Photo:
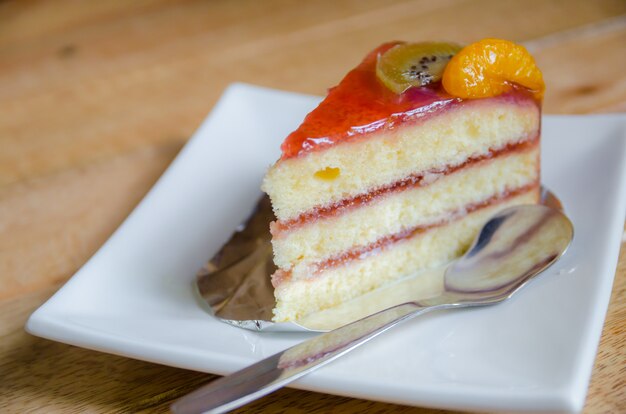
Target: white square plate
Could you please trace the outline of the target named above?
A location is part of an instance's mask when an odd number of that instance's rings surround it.
[[[575,241],[563,259],[512,300],[496,307],[432,314],[404,324],[336,362],[294,383],[297,388],[404,404],[471,410],[534,410],[571,412],[582,408],[609,298],[618,255],[626,203],[626,115],[545,116],[542,144],[542,182],[560,197],[576,229]],[[26,326],[29,333],[70,344],[168,365],[219,374],[228,374],[307,338],[309,334],[254,333],[221,323],[209,315],[196,300],[192,289],[196,271],[228,238],[235,227],[246,217],[260,195],[260,181],[267,167],[279,156],[279,143],[318,102],[318,98],[239,84],[230,86],[210,115],[150,192],[101,249],[55,295],[31,316]]]

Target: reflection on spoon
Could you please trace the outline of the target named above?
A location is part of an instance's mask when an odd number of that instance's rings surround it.
[[[283,386],[337,358],[401,322],[432,310],[473,306],[483,306],[501,302],[509,298],[532,278],[552,264],[565,252],[573,236],[573,226],[566,216],[557,210],[542,205],[526,205],[506,209],[487,222],[466,254],[446,269],[440,294],[429,299],[412,301],[392,307],[297,345],[228,376],[219,379],[177,401],[171,408],[176,413],[224,412],[248,403]]]

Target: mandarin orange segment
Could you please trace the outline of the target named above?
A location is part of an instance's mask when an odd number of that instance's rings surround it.
[[[468,45],[456,54],[447,65],[443,74],[442,82],[445,90],[451,95],[462,98],[479,98],[496,96],[508,91],[515,84],[522,86],[532,91],[537,99],[542,98],[545,87],[542,75],[530,53],[522,46],[509,41],[497,39],[485,39],[478,42]]]

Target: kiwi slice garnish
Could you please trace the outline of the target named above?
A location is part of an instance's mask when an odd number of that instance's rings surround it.
[[[376,68],[377,77],[383,84],[395,93],[400,94],[412,87],[420,87],[441,80],[445,67],[454,54],[461,50],[462,46],[453,43],[441,42],[421,42],[419,43],[402,43],[392,47],[382,54],[378,56]]]

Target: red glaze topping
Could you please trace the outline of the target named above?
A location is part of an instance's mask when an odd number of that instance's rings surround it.
[[[440,83],[418,88],[411,88],[400,95],[391,91],[378,80],[375,70],[377,56],[400,42],[393,42],[382,45],[370,53],[361,64],[347,74],[338,86],[330,89],[328,95],[315,110],[308,114],[300,127],[286,138],[281,147],[283,159],[290,158],[315,149],[330,146],[339,141],[352,137],[365,134],[382,129],[392,129],[396,124],[404,122],[407,118],[430,114],[461,100],[445,93]]]

